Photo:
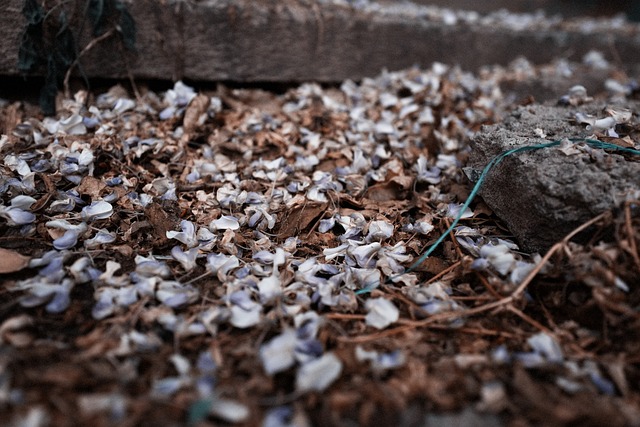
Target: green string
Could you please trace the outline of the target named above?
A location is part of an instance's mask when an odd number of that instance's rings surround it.
[[[467,199],[454,220],[444,233],[409,267],[401,273],[387,279],[387,283],[391,282],[395,279],[405,274],[412,272],[430,256],[444,240],[448,234],[455,229],[465,211],[470,205],[479,191],[490,170],[501,162],[505,158],[513,154],[528,151],[532,151],[560,145],[562,141],[556,139],[555,141],[533,145],[520,147],[508,150],[494,157],[484,168]],[[623,147],[613,144],[591,139],[577,138],[569,138],[568,140],[574,143],[583,142],[594,148],[604,149],[623,152],[636,155],[640,155],[640,150]],[[363,294],[371,291],[371,289],[360,289],[355,294]]]

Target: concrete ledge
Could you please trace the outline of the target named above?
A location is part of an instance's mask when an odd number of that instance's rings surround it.
[[[434,61],[459,64],[464,68],[472,70],[486,64],[505,64],[521,55],[536,63],[544,63],[558,57],[578,60],[591,49],[601,50],[610,61],[620,57],[626,67],[635,68],[640,62],[640,26],[623,22],[615,29],[603,21],[591,20],[538,22],[532,17],[527,25],[497,16],[485,19],[460,12],[453,15],[435,7],[411,4],[371,4],[361,7],[350,6],[344,2],[301,0],[221,0],[166,2],[158,0],[137,0],[128,4],[136,23],[138,32],[137,55],[128,57],[115,40],[104,40],[81,59],[87,77],[122,78],[127,77],[126,62],[135,78],[254,81],[337,81],[375,75],[383,68],[394,70],[416,65],[428,66]],[[0,75],[17,75],[18,46],[25,21],[21,13],[22,0],[0,0],[0,68]],[[85,46],[90,38],[84,35],[79,46]],[[44,69],[35,74],[44,75]]]

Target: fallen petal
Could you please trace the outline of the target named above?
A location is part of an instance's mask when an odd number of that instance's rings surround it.
[[[340,376],[342,369],[342,363],[339,358],[330,352],[317,359],[311,361],[301,366],[298,371],[296,377],[296,390],[301,392],[314,391],[323,391]]]

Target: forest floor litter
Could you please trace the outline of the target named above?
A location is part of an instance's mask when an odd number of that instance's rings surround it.
[[[608,72],[602,93],[587,94],[584,88],[568,85],[556,100],[570,122],[593,139],[637,150],[638,146],[637,83],[593,51],[581,65],[562,61],[535,67],[522,58],[507,67],[488,67],[474,74],[439,63],[426,70],[410,69],[334,86],[306,83],[281,93],[224,87],[200,92],[181,82],[165,92],[155,94],[140,83],[135,92],[116,86],[104,93],[77,92],[72,98],[59,97],[57,116],[44,118],[30,103],[0,101],[0,278],[0,424],[17,426],[250,425],[274,426],[429,425],[640,425],[640,185],[616,196],[615,207],[586,221],[542,253],[525,253],[500,218],[479,198],[463,209],[473,185],[463,170],[470,156],[470,143],[484,125],[498,124],[514,110],[536,104],[535,98],[514,98],[501,88],[548,78],[578,78],[583,68]],[[633,154],[614,154],[578,143],[545,149],[547,155],[568,156],[575,152],[600,161],[639,161]],[[424,262],[405,271],[459,218],[460,222]],[[593,102],[617,106],[589,116],[585,113]],[[535,128],[530,137],[554,140],[545,128]]]

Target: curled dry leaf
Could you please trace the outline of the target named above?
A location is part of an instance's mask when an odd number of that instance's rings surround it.
[[[33,335],[24,330],[34,324],[34,320],[31,316],[25,315],[19,315],[5,320],[0,326],[0,343],[6,343],[16,347],[23,347],[29,345],[33,340]]]
[[[27,266],[29,262],[30,258],[12,250],[0,248],[0,274],[13,273],[21,270]]]
[[[183,124],[185,134],[188,134],[194,131],[198,126],[200,121],[200,117],[205,114],[210,103],[210,99],[207,95],[200,94],[193,98],[186,109]]]

